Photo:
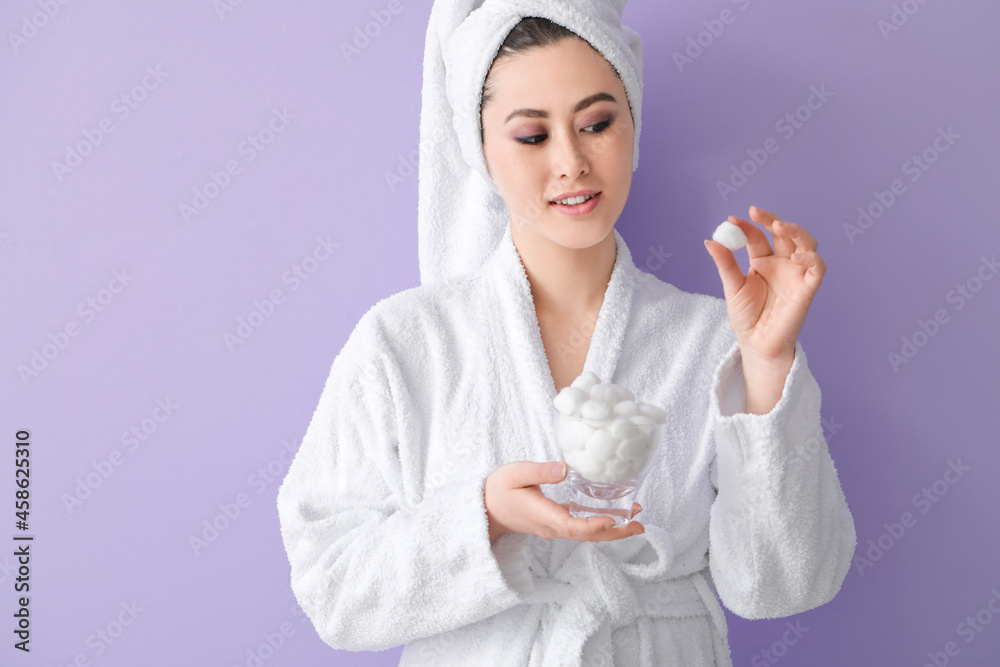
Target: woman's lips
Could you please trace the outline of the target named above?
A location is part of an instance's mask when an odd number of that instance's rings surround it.
[[[551,205],[555,207],[559,212],[569,215],[575,216],[580,215],[584,215],[590,212],[597,206],[601,194],[600,191],[588,200],[580,204],[571,206],[552,202]]]

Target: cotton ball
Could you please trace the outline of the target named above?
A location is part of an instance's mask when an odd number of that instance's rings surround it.
[[[617,475],[609,471],[605,468],[597,477],[595,481],[606,484],[612,484],[616,483],[617,479]]]
[[[636,426],[637,430],[648,437],[652,437],[653,434],[657,426],[655,421],[651,418],[641,413],[632,416],[629,418],[632,424]]]
[[[602,461],[595,461],[586,450],[579,450],[575,455],[576,464],[575,468],[578,473],[587,479],[596,481],[597,477],[603,473],[606,464]]]
[[[564,451],[570,451],[582,449],[586,443],[593,434],[595,429],[580,419],[563,417],[560,421],[560,440]]]
[[[614,388],[617,393],[617,401],[624,401],[626,400],[631,401],[635,401],[635,396],[631,391],[624,387],[620,385],[616,384],[611,384],[607,385]]]
[[[553,400],[554,407],[560,412],[567,415],[579,416],[581,406],[588,398],[588,393],[578,387],[568,386],[563,388]]]
[[[602,465],[615,455],[618,443],[612,435],[607,431],[603,429],[597,429],[587,441],[585,447],[588,454],[596,461],[601,463]]]
[[[719,225],[713,234],[713,240],[723,245],[730,250],[734,251],[741,248],[747,244],[747,239],[744,233],[740,227],[726,220]]]
[[[643,403],[639,405],[638,409],[641,414],[650,418],[655,422],[660,423],[664,422],[666,418],[666,411],[652,404]]]
[[[642,434],[637,434],[624,440],[618,450],[617,456],[627,463],[635,465],[635,463],[644,461],[650,449],[650,440]]]
[[[618,392],[613,385],[605,384],[596,384],[591,388],[589,397],[592,399],[601,401],[611,406],[618,402]]]
[[[616,416],[628,418],[636,415],[638,411],[637,404],[632,400],[624,400],[617,403],[613,408],[613,412]]]
[[[617,482],[628,481],[631,470],[630,464],[619,457],[615,456],[610,459],[606,464],[606,471],[614,474]]]
[[[593,399],[589,399],[581,405],[581,413],[582,417],[592,420],[603,420],[608,418],[611,414],[611,409],[608,404],[602,401]]]
[[[564,454],[564,459],[568,466],[574,470],[579,475],[589,480],[595,480],[605,471],[605,465],[594,461],[584,449],[578,451]]]
[[[622,484],[628,483],[636,479],[641,468],[641,461],[629,462],[617,456],[606,464],[606,471],[614,474],[615,478],[615,483]]]
[[[586,452],[582,450],[569,451],[563,450],[563,459],[569,468],[575,470],[579,470],[579,460],[581,456],[586,456]]]
[[[599,377],[591,371],[585,371],[571,383],[571,386],[578,388],[589,393],[593,386],[601,382]]]
[[[633,480],[637,477],[638,464],[626,461],[616,456],[606,464],[606,472],[614,473],[615,479],[615,483],[627,483]]]
[[[622,417],[617,417],[612,423],[610,427],[611,434],[617,439],[622,440],[634,434],[637,430],[636,426],[633,423],[627,419]]]

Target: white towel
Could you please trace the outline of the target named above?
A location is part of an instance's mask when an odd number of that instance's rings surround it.
[[[482,86],[498,49],[512,28],[525,16],[544,17],[573,31],[599,51],[618,72],[626,91],[634,123],[633,172],[638,166],[642,95],[642,49],[640,36],[620,21],[627,0],[436,0],[432,8],[426,35],[423,69],[418,196],[418,241],[421,284],[427,284],[477,269],[493,254],[509,221],[507,208],[486,168],[482,147],[480,116]]]

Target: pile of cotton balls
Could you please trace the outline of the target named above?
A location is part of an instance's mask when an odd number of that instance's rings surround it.
[[[666,412],[659,407],[636,400],[633,393],[614,383],[604,383],[592,372],[584,371],[571,385],[563,388],[552,402],[559,414],[558,438],[565,462],[580,475],[594,482],[619,485],[634,480],[644,473],[658,444],[655,440],[659,425],[665,421]]]

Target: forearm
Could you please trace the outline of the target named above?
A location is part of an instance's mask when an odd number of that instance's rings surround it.
[[[745,384],[746,406],[745,413],[763,415],[769,413],[777,403],[781,396],[789,372],[793,363],[795,352],[794,348],[788,353],[776,358],[760,358],[741,349],[742,367]]]

